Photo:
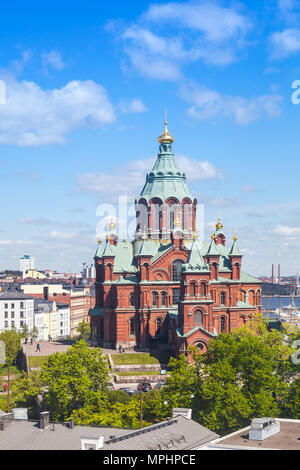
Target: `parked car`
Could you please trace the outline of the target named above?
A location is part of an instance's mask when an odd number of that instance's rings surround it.
[[[109,390],[114,390],[114,385],[112,383],[108,383],[108,386]]]
[[[131,395],[135,393],[135,390],[132,389],[128,387],[124,388],[120,388],[119,390],[123,391],[129,395]]]
[[[152,388],[152,387],[150,383],[146,382],[145,382],[141,384],[138,384],[137,389],[139,391],[140,391],[141,387],[143,392],[147,392],[153,389]]]

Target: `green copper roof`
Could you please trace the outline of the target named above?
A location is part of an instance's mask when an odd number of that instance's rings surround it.
[[[111,244],[107,241],[103,254],[103,256],[115,256],[116,252],[116,246],[112,244]]]
[[[160,152],[152,170],[146,177],[146,182],[139,198],[144,198],[148,201],[155,197],[160,198],[164,203],[167,198],[173,197],[180,201],[186,197],[193,201],[193,197],[187,185],[185,173],[181,172],[175,160],[174,155],[172,152],[172,144],[165,143],[160,145]]]
[[[98,243],[97,249],[95,255],[95,257],[100,258],[102,257],[103,253],[103,248],[101,244],[102,243]]]
[[[114,266],[114,272],[136,272],[138,268],[134,265],[133,248],[132,243],[128,241],[123,241],[116,246]]]
[[[229,256],[243,256],[236,244],[236,240],[234,240],[232,247],[229,253]]]
[[[193,272],[194,270],[201,271],[205,271],[209,270],[209,266],[204,262],[203,257],[203,245],[198,239],[194,239],[193,242],[187,263],[183,265],[183,269],[186,271],[192,270]]]
[[[136,253],[136,256],[152,256],[156,253],[157,249],[155,245],[155,244],[154,240],[148,239],[146,240],[142,240],[142,242],[140,246],[139,245],[139,249]]]
[[[216,240],[212,239],[208,250],[207,253],[209,255],[220,255],[220,252],[219,252],[215,243],[215,241]]]

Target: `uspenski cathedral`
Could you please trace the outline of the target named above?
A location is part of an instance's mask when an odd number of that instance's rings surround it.
[[[258,279],[242,271],[242,254],[237,245],[237,236],[228,244],[220,218],[208,243],[198,240],[196,224],[197,201],[190,192],[185,175],[177,165],[172,149],[174,138],[168,130],[165,120],[165,129],[158,139],[159,151],[154,167],[146,176],[146,182],[136,202],[136,232],[133,241],[119,241],[115,224],[112,220],[107,231],[105,247],[99,239],[95,256],[96,276],[96,306],[89,311],[93,344],[108,348],[118,349],[121,345],[127,349],[169,351],[176,355],[180,353],[188,354],[188,348],[191,344],[204,352],[211,338],[248,323],[256,312],[261,312],[261,284]]]

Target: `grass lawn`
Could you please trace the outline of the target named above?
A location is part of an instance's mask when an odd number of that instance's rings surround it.
[[[170,354],[162,352],[163,353],[138,353],[134,354],[130,353],[112,354],[111,356],[113,361],[115,365],[119,365],[142,364],[168,364],[170,358]]]
[[[11,366],[10,369],[10,375],[19,375],[21,372],[17,367],[13,366]],[[8,370],[8,368],[6,367],[0,369],[0,377],[5,376],[7,376]]]
[[[47,362],[49,356],[29,356],[28,358],[28,362],[29,368],[38,368],[43,366],[43,364]]]
[[[126,372],[120,372],[114,373],[114,375],[123,376],[138,376],[155,375],[160,375],[159,372],[160,371],[130,371]]]

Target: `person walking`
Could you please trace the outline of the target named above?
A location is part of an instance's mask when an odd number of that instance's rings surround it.
[[[6,392],[7,388],[7,384],[5,382],[4,384],[4,392]]]
[[[40,344],[38,343],[37,345],[36,352],[40,352]]]

